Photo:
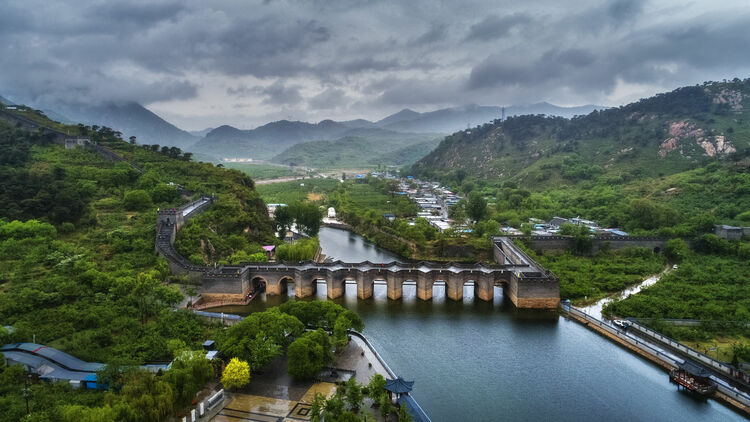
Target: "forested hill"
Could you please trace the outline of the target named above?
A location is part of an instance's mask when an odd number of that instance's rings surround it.
[[[108,128],[87,128],[89,138],[113,150],[143,170],[142,174],[124,162],[114,163],[85,148],[67,149],[50,141],[50,136],[17,128],[0,119],[0,344],[31,341],[59,349],[85,361],[113,364],[104,382],[112,387],[112,392],[71,388],[56,383],[30,382],[20,367],[0,368],[0,420],[165,420],[167,414],[189,403],[213,374],[209,365],[209,375],[186,375],[180,364],[156,379],[149,372],[119,371],[118,366],[141,365],[150,361],[170,361],[184,350],[200,350],[202,341],[215,337],[215,330],[193,313],[176,309],[184,297],[176,284],[183,281],[171,275],[167,263],[154,252],[156,210],[189,201],[173,184],[179,184],[194,192],[217,195],[210,212],[220,214],[220,219],[207,215],[195,234],[201,236],[204,229],[213,236],[229,239],[234,252],[246,252],[274,240],[270,219],[251,179],[239,172],[196,162],[168,147],[163,153],[122,141]],[[23,395],[25,383],[32,413],[28,418]],[[212,239],[199,237],[208,250]],[[141,397],[149,397],[151,405],[144,406]],[[57,127],[51,121],[44,126]]]
[[[512,180],[528,187],[592,179],[602,174],[625,179],[670,174],[689,169],[718,158],[746,156],[750,146],[750,79],[728,81],[681,88],[617,108],[608,109],[569,119],[539,115],[516,116],[455,133],[445,138],[435,150],[412,166],[412,171],[417,175],[450,180],[453,172],[462,171],[481,178]]]

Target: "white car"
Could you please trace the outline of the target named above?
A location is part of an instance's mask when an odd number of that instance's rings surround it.
[[[613,320],[613,324],[623,329],[627,329],[632,324],[630,321],[624,320]]]

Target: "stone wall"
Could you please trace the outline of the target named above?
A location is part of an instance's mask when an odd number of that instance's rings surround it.
[[[663,252],[668,239],[664,238],[652,237],[614,236],[594,236],[592,239],[592,253],[596,254],[603,248],[608,248],[611,250],[616,250],[631,247],[645,247],[653,250],[656,252]],[[535,251],[541,251],[544,253],[561,253],[572,248],[574,239],[568,236],[530,236],[530,247]]]

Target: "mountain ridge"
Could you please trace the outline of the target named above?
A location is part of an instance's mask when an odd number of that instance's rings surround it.
[[[421,113],[406,108],[377,121],[360,119],[338,122],[327,118],[317,123],[283,120],[271,122],[250,130],[241,130],[228,125],[224,125],[207,133],[203,139],[196,143],[193,150],[197,152],[238,156],[245,154],[257,159],[270,159],[274,156],[299,143],[326,140],[334,140],[348,136],[362,136],[360,131],[377,129],[406,134],[444,134],[453,132],[466,126],[466,122],[478,124],[485,123],[501,116],[502,106],[491,106],[466,105],[458,107],[447,108]],[[604,107],[596,106],[560,107],[545,102],[526,106],[511,106],[506,108],[506,115],[517,113],[539,114],[543,112],[574,115]]]
[[[615,177],[634,178],[643,175],[658,176],[688,169],[700,162],[729,156],[737,152],[746,153],[750,150],[750,127],[747,123],[750,112],[743,102],[750,102],[750,79],[739,81],[706,83],[700,86],[684,87],[619,107],[598,111],[571,119],[529,115],[516,116],[457,132],[446,137],[439,146],[412,166],[412,172],[421,176],[445,177],[458,170],[470,170],[480,178],[517,180],[527,185],[576,182],[604,175]]]

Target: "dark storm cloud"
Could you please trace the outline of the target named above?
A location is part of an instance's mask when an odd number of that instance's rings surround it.
[[[745,51],[750,42],[750,4],[738,0],[707,5],[669,0],[582,0],[573,5],[553,0],[526,1],[468,0],[461,2],[435,2],[424,0],[397,2],[355,0],[329,1],[144,0],[130,1],[72,0],[6,0],[0,13],[0,94],[31,100],[85,101],[134,100],[144,103],[169,101],[187,105],[192,97],[215,108],[239,101],[263,116],[294,108],[303,116],[322,109],[381,115],[405,106],[423,109],[472,103],[505,104],[546,100],[558,103],[620,101],[631,92],[614,94],[624,83],[662,90],[712,79],[750,76],[750,57]]]

